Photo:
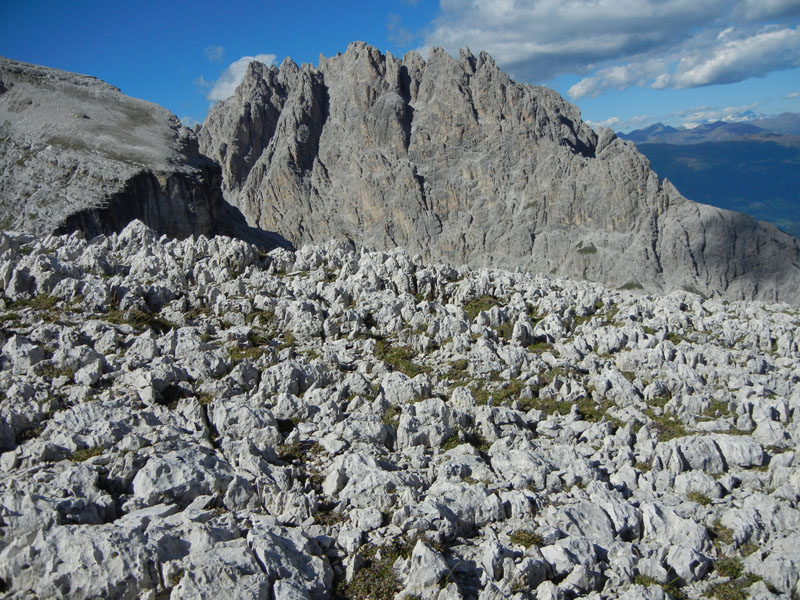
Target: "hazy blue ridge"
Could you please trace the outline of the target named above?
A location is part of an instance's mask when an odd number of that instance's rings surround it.
[[[692,144],[638,143],[637,147],[650,161],[653,169],[660,177],[669,179],[684,196],[695,201],[745,213],[772,224],[800,239],[800,136],[780,136],[780,142],[746,139]]]

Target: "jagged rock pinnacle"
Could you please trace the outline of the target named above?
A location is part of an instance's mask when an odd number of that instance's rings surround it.
[[[432,49],[427,61],[414,51],[401,59],[357,41],[343,54],[299,67],[288,60],[276,68],[253,62],[234,96],[212,108],[199,134],[201,150],[222,164],[224,194],[253,225],[278,232],[298,245],[337,237],[381,248],[402,246],[429,259],[474,266],[493,265],[600,281],[612,286],[659,291],[681,289],[731,297],[793,300],[800,288],[800,248],[797,240],[748,217],[688,201],[667,182],[661,182],[632,144],[618,139],[609,130],[596,133],[581,120],[579,110],[550,89],[513,82],[486,53],[461,52],[457,59],[440,49]]]

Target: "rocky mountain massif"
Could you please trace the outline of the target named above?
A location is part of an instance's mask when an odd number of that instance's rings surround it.
[[[5,598],[342,598],[533,599],[795,598],[800,592],[800,463],[796,459],[800,430],[800,313],[787,305],[707,300],[683,291],[660,297],[634,295],[595,284],[501,270],[427,265],[403,252],[358,251],[342,241],[262,254],[256,246],[224,237],[171,240],[134,221],[119,234],[95,237],[0,234],[0,391],[0,585]]]
[[[119,231],[132,220],[139,219],[164,234],[181,237],[196,234],[235,233],[256,240],[243,221],[222,199],[220,167],[199,153],[196,136],[165,109],[154,104],[126,96],[117,89],[92,77],[22,63],[0,57],[0,227],[43,234],[81,230],[90,235]],[[265,233],[259,236],[275,245],[281,242]]]
[[[224,196],[241,210],[250,224],[278,232],[297,245],[342,237],[379,248],[404,247],[426,259],[475,266],[492,265],[604,282],[614,287],[664,291],[683,289],[707,295],[794,301],[800,289],[800,241],[746,216],[687,201],[669,183],[662,183],[632,143],[622,141],[607,129],[597,135],[581,119],[578,110],[550,89],[513,83],[484,52],[477,57],[464,50],[456,60],[440,49],[432,50],[427,61],[412,51],[401,60],[362,43],[352,43],[345,54],[298,66],[288,59],[277,69],[253,61],[235,95],[211,109],[199,134],[201,151],[222,164]]]
[[[662,184],[633,146],[604,131],[597,135],[581,121],[577,109],[551,90],[513,83],[485,53],[477,57],[464,50],[457,60],[435,49],[426,61],[413,51],[401,60],[356,42],[342,55],[299,67],[287,59],[278,70],[253,62],[235,96],[212,109],[198,137],[162,107],[128,97],[94,78],[0,58],[0,226],[40,234],[81,230],[88,234],[118,232],[131,220],[140,219],[158,232],[176,236],[225,233],[267,248],[342,238],[384,249],[402,246],[425,260],[477,266],[491,265],[600,281],[612,287],[660,292],[683,289],[707,295],[797,302],[800,285],[800,247],[795,239],[740,215],[687,201],[668,182]]]

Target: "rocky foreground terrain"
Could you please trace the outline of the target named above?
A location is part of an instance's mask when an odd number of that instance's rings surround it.
[[[788,305],[709,300],[684,292],[659,297],[635,295],[594,284],[498,270],[429,266],[402,252],[359,251],[341,242],[265,254],[242,241],[222,237],[170,240],[136,222],[109,237],[0,235],[1,334],[0,391],[0,585],[7,598],[393,598],[615,598],[660,600],[666,598],[795,598],[800,592],[800,465],[794,460],[800,432],[800,312]]]

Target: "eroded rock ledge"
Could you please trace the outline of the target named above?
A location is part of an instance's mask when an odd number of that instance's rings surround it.
[[[697,295],[637,296],[594,284],[498,270],[427,266],[403,252],[357,251],[339,242],[265,254],[243,242],[223,237],[176,240],[159,236],[138,222],[109,237],[0,235],[0,348],[0,580],[5,597],[266,598],[392,597],[396,593],[427,598],[704,598],[739,592],[760,598],[789,598],[798,588],[800,534],[798,440],[800,314],[788,305],[704,300]]]
[[[123,95],[117,88],[91,77],[0,58],[0,225],[4,228],[43,234],[81,230],[90,235],[121,231],[130,221],[138,218],[159,232],[177,237],[230,232],[221,191],[221,172],[219,166],[199,153],[195,132],[183,127],[176,117],[160,106]]]

